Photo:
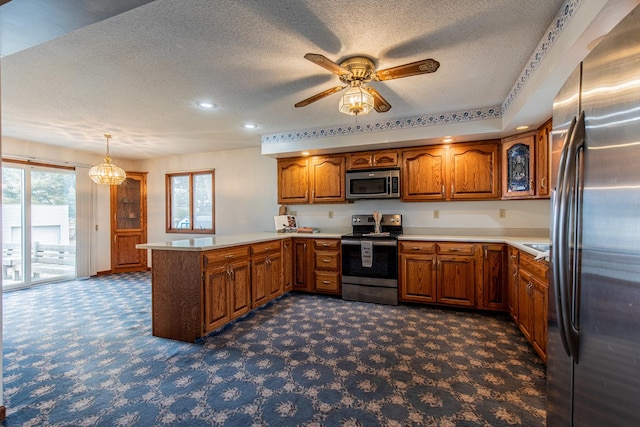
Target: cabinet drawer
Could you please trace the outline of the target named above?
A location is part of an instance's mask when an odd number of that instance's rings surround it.
[[[315,271],[315,290],[320,291],[335,292],[339,291],[340,282],[339,278],[340,272],[338,271]]]
[[[281,241],[277,240],[278,241],[273,241],[258,243],[251,245],[251,255],[255,255],[273,252],[276,251],[280,251]]]
[[[475,246],[474,244],[466,243],[456,243],[450,242],[452,243],[438,243],[438,254],[451,254],[470,255],[474,255]]]
[[[229,261],[249,256],[249,246],[240,246],[238,247],[234,247],[222,249],[206,252],[203,255],[203,263],[205,267],[209,264]]]
[[[403,253],[421,253],[432,254],[436,252],[436,244],[432,242],[412,241],[399,241],[399,251]]]
[[[339,253],[336,251],[315,251],[315,268],[321,269],[334,270],[339,270]]]
[[[520,260],[520,267],[529,271],[540,280],[545,283],[548,282],[548,273],[549,267],[547,263],[543,261],[536,261],[534,256],[528,253],[520,251],[519,262]]]
[[[339,249],[340,244],[340,240],[336,239],[318,239],[314,240],[314,247],[317,249]]]

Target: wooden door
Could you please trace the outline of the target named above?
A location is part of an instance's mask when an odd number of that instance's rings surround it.
[[[550,159],[549,155],[550,149],[550,134],[552,129],[552,125],[551,121],[549,121],[543,125],[538,132],[537,137],[535,150],[536,186],[536,196],[542,198],[550,197]]]
[[[278,203],[282,204],[297,203],[309,203],[309,174],[308,159],[299,159],[290,159],[278,160]]]
[[[450,171],[450,193],[450,199],[463,200],[498,199],[500,192],[499,167],[499,143],[472,144],[456,144],[450,147],[449,163]]]
[[[292,272],[293,262],[293,256],[292,239],[285,239],[282,244],[282,283],[283,293],[291,291],[293,286],[293,276]]]
[[[346,201],[345,174],[345,164],[346,160],[344,155],[335,156],[315,157],[311,160],[311,203],[337,203]]]
[[[475,306],[475,258],[472,256],[461,256],[439,255],[437,261],[438,265],[437,294],[437,301],[440,303],[471,307]]]
[[[312,239],[301,238],[303,239],[293,239],[293,289],[294,290],[310,291],[311,289],[310,277],[311,265],[311,254],[312,250],[311,245]]]
[[[518,284],[519,276],[519,253],[518,249],[509,246],[508,253],[508,310],[511,317],[517,326],[519,324],[518,317],[518,294],[519,282]]]
[[[252,257],[251,280],[251,287],[252,305],[254,308],[260,306],[268,301],[268,291],[270,276],[268,261],[268,255],[265,254]]]
[[[408,301],[432,303],[436,302],[436,255],[413,254],[409,253],[407,254],[401,253],[399,257],[400,268],[399,275],[400,299],[404,301]]]
[[[229,265],[220,263],[211,266],[206,269],[204,275],[204,334],[212,331],[225,324],[231,319],[229,309],[228,283],[230,279],[230,274]]]
[[[374,167],[381,168],[390,168],[398,166],[398,150],[383,150],[381,151],[376,151],[372,152],[372,162]]]
[[[282,262],[283,264],[282,256],[280,251],[274,252],[268,255],[268,270],[269,275],[267,293],[268,291],[268,299],[270,300],[282,295],[283,291],[282,284]]]
[[[446,156],[446,152],[445,148],[423,148],[425,149],[409,150],[404,151],[402,155],[402,162],[403,166],[402,173],[402,201],[419,201],[442,200],[446,197],[445,188]]]
[[[478,308],[505,311],[508,309],[508,297],[506,277],[506,246],[501,244],[488,244],[482,246],[483,268],[482,283],[479,289]]]
[[[243,260],[239,260],[229,264],[229,291],[228,289],[230,312],[230,319],[238,318],[251,310],[251,283],[250,264],[248,260]]]
[[[120,186],[111,186],[111,271],[115,273],[137,271],[143,271],[147,269],[147,250],[135,248],[136,244],[147,243],[146,192],[146,173],[132,172],[127,172],[127,179]]]

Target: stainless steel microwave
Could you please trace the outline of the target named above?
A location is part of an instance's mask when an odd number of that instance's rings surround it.
[[[396,198],[400,198],[400,173],[399,169],[390,169],[386,170],[352,171],[346,172],[346,195],[347,199],[373,199]]]

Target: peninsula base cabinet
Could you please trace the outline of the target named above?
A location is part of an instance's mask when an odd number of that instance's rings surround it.
[[[188,342],[193,342],[220,327],[283,294],[287,275],[283,270],[283,256],[291,258],[291,241],[287,240],[288,245],[284,248],[279,240],[249,245],[242,245],[206,251],[152,250],[152,332],[154,336]],[[291,266],[284,261],[287,269]]]

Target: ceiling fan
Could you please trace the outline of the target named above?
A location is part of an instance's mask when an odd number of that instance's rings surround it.
[[[326,69],[339,76],[340,81],[346,85],[338,86],[323,91],[295,104],[295,107],[303,107],[344,89],[349,88],[340,101],[339,107],[341,112],[352,115],[367,114],[372,108],[380,113],[388,111],[391,107],[388,101],[381,96],[374,88],[365,85],[372,81],[383,81],[407,77],[422,74],[433,73],[439,68],[440,63],[433,59],[427,59],[398,66],[376,71],[374,62],[369,58],[362,56],[355,56],[347,58],[339,64],[320,54],[307,53],[304,58]]]

